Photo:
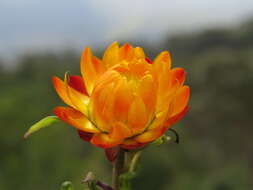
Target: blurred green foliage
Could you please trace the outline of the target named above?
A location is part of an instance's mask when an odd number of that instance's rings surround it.
[[[188,75],[187,82],[191,87],[191,94],[190,111],[186,117],[174,127],[179,132],[181,139],[180,144],[166,144],[159,147],[153,146],[147,149],[142,156],[142,163],[139,169],[139,175],[134,182],[135,189],[160,190],[249,190],[253,189],[252,175],[253,171],[253,155],[252,146],[253,122],[252,111],[253,103],[252,99],[253,91],[253,21],[236,28],[224,29],[215,29],[198,33],[179,35],[165,40],[158,49],[169,49],[172,53],[173,65],[186,68]],[[71,51],[58,54],[32,54],[19,57],[17,67],[11,70],[7,70],[2,66],[4,61],[0,61],[0,121],[0,190],[56,190],[64,180],[71,180],[75,185],[76,189],[82,189],[81,180],[89,170],[93,171],[99,179],[109,182],[111,165],[104,156],[103,150],[94,147],[80,140],[76,132],[72,127],[62,124],[44,129],[25,140],[23,138],[25,131],[35,122],[48,115],[52,115],[52,107],[63,104],[54,91],[50,80],[53,75],[63,76],[65,71],[69,71],[73,74],[79,74],[79,55]],[[137,44],[145,47],[150,55],[154,55],[158,50],[149,45]]]

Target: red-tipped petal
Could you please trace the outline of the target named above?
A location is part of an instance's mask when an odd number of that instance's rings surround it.
[[[71,75],[73,76],[69,76],[69,79],[68,84],[74,89],[83,94],[88,95],[86,90],[85,85],[83,81],[83,78],[79,76],[75,75]]]
[[[123,141],[117,141],[113,139],[110,138],[108,134],[102,133],[97,133],[96,135],[95,133],[90,142],[96,146],[100,147],[101,148],[107,149],[108,148],[114,147],[120,144]]]
[[[90,142],[91,139],[94,133],[90,133],[79,130],[78,129],[78,133],[79,137],[85,141]]]
[[[150,58],[146,57],[145,59],[149,64],[153,64],[152,60]]]
[[[111,147],[113,148],[109,148],[105,149],[105,153],[108,160],[111,162],[115,161],[118,155],[120,148],[118,147]]]
[[[132,46],[129,44],[128,43],[124,44],[121,48],[120,46],[119,55],[121,60],[125,60],[129,61],[133,58],[134,54],[134,50]]]
[[[140,143],[133,139],[128,139],[124,141],[120,146],[121,148],[129,150],[140,148],[144,147],[147,143]]]
[[[190,88],[188,86],[184,86],[180,88],[175,96],[173,101],[172,102],[172,113],[170,117],[172,117],[183,111],[188,104],[190,93]]]
[[[73,106],[74,104],[74,108],[78,110],[83,113],[83,114],[87,116],[88,115],[88,111],[89,97],[84,94],[83,94],[78,91],[74,89],[68,85],[69,81],[69,78],[66,72],[65,77],[65,79],[64,79],[66,91],[69,98],[72,103]]]
[[[184,111],[182,111],[176,115],[170,118],[166,121],[165,126],[168,126],[169,127],[175,123],[183,118],[187,112],[188,112],[189,108],[187,105],[183,110]]]
[[[80,112],[72,108],[68,107],[57,107],[53,110],[55,115],[62,120],[72,126],[73,126],[79,130],[91,133],[96,133],[100,132],[84,115]]]

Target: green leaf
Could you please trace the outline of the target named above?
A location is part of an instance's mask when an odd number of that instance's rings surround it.
[[[68,181],[64,181],[66,182],[63,182],[61,186],[61,190],[74,190],[72,182]]]
[[[131,186],[132,179],[136,177],[136,172],[127,172],[120,175],[120,190],[130,190],[132,189]]]
[[[32,134],[36,132],[42,128],[48,127],[49,126],[55,123],[60,121],[60,119],[58,117],[54,116],[47,116],[30,127],[28,131],[24,134],[24,138],[26,138]]]

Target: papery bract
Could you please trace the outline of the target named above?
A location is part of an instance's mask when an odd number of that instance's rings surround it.
[[[78,129],[81,138],[99,147],[108,148],[119,146],[125,149],[132,149],[144,146],[146,144],[155,140],[165,133],[172,125],[184,116],[187,111],[190,92],[189,86],[184,85],[185,77],[185,72],[183,68],[171,68],[171,60],[169,52],[165,51],[159,54],[153,62],[145,56],[144,51],[139,47],[133,47],[127,43],[120,47],[116,41],[105,51],[102,59],[95,57],[89,48],[84,49],[81,59],[81,72],[82,76],[68,76],[66,73],[64,81],[57,77],[53,77],[53,83],[57,93],[69,107],[56,107],[54,110],[55,115],[65,122]]]

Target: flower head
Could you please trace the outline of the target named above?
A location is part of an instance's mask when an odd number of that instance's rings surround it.
[[[169,52],[165,51],[159,54],[153,62],[145,56],[141,47],[133,47],[127,43],[120,47],[115,41],[105,52],[102,59],[95,57],[89,48],[84,49],[81,59],[81,72],[82,76],[68,76],[66,73],[64,81],[56,77],[53,77],[53,83],[57,93],[61,98],[69,107],[55,107],[54,112],[60,119],[78,129],[81,138],[99,147],[106,148],[117,146],[127,149],[137,148],[155,140],[165,133],[168,128],[177,121],[183,117],[186,112],[189,98],[190,90],[188,86],[184,85],[185,77],[185,71],[181,68],[175,68],[171,69],[171,61]]]

